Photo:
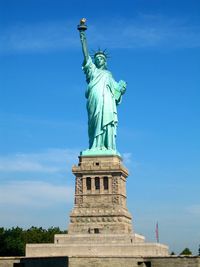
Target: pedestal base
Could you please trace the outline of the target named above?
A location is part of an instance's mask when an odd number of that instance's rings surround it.
[[[26,257],[36,257],[59,256],[69,256],[67,257],[78,256],[107,256],[112,257],[121,256],[119,257],[128,256],[167,256],[168,254],[168,247],[164,245],[157,243],[144,243],[145,238],[143,236],[135,234],[129,235],[103,235],[99,234],[95,235],[87,234],[89,235],[55,235],[54,244],[28,244],[26,247]]]
[[[70,221],[67,235],[55,235],[54,244],[28,244],[26,247],[26,257],[50,257],[54,256],[83,257],[127,257],[168,256],[168,247],[164,245],[156,243],[145,243],[145,237],[135,234],[132,227],[132,217],[127,208],[126,197],[126,180],[128,176],[128,171],[123,164],[121,158],[117,155],[85,155],[79,157],[79,161],[78,165],[73,166],[72,171],[76,177],[75,196],[74,206],[70,216]]]

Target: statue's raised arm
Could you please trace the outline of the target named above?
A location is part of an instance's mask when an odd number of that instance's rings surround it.
[[[92,58],[89,56],[85,32],[87,30],[87,26],[85,25],[86,19],[81,19],[78,28],[80,36],[84,58],[84,62],[82,68],[86,76],[86,80],[88,85],[86,91],[85,95],[87,99],[88,125],[89,149],[81,152],[81,155],[119,155],[119,154],[116,148],[116,138],[118,122],[117,111],[117,105],[121,103],[122,97],[126,90],[126,84],[123,80],[116,82],[111,73],[107,68],[107,60],[108,56],[105,50],[100,50],[96,51]]]
[[[80,34],[80,38],[82,46],[82,49],[84,57],[84,62],[88,62],[87,61],[89,57],[89,54],[87,44],[86,36],[85,32],[87,29],[86,23],[85,25],[86,20],[87,19],[83,18],[80,20],[80,24],[78,25],[78,29]]]

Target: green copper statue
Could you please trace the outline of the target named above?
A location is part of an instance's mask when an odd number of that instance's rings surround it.
[[[88,84],[86,92],[87,103],[88,121],[89,149],[81,152],[82,155],[114,155],[119,154],[116,149],[116,136],[118,119],[117,116],[117,110],[116,106],[121,103],[122,96],[126,90],[126,82],[122,81],[122,80],[117,83],[112,76],[111,72],[107,70],[107,54],[103,51],[97,51],[94,55],[94,63],[89,55],[86,38],[85,31],[88,27],[85,25],[86,19],[81,19],[78,29],[80,33],[80,37],[84,59],[83,66],[82,68],[86,76],[86,80]]]

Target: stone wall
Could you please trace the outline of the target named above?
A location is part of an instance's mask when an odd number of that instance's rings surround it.
[[[19,264],[21,259],[21,257],[0,257],[0,267],[12,267],[14,266],[14,262],[15,263]]]
[[[190,256],[171,256],[169,257],[162,257],[148,258],[148,259],[151,263],[151,267],[200,267],[200,257]]]
[[[128,257],[92,257],[73,257],[69,258],[69,267],[140,267],[193,267],[200,267],[200,257],[196,257],[192,256],[188,257],[180,256],[176,256],[172,257],[160,257],[150,258]]]
[[[117,257],[97,257],[70,257],[69,260],[69,267],[138,267],[138,262],[142,262],[143,261],[141,258],[137,258],[129,257],[131,258]]]
[[[0,267],[200,267],[200,257],[194,256],[180,256],[158,257],[147,257],[149,258],[135,257],[91,257],[93,256],[87,257],[81,256],[79,257],[38,257],[34,258],[24,257],[0,257]]]

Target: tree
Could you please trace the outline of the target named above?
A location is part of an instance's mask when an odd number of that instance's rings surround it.
[[[5,247],[4,249],[5,237],[5,232],[4,228],[0,228],[0,256],[3,256],[4,255],[4,251]]]
[[[23,241],[23,229],[18,227],[15,228],[2,230],[1,231],[1,235],[2,249],[0,252],[0,255],[3,256],[14,256],[23,255],[24,247],[25,245]]]
[[[32,226],[30,229],[24,230],[23,229],[18,227],[9,229],[0,228],[0,256],[24,256],[25,254],[25,249],[26,243],[52,243],[54,240],[54,235],[57,234],[64,234],[68,232],[66,231],[62,231],[57,227],[52,227],[47,230],[42,228],[43,227],[36,227]]]
[[[192,255],[192,253],[189,248],[185,248],[180,254],[181,255]]]

